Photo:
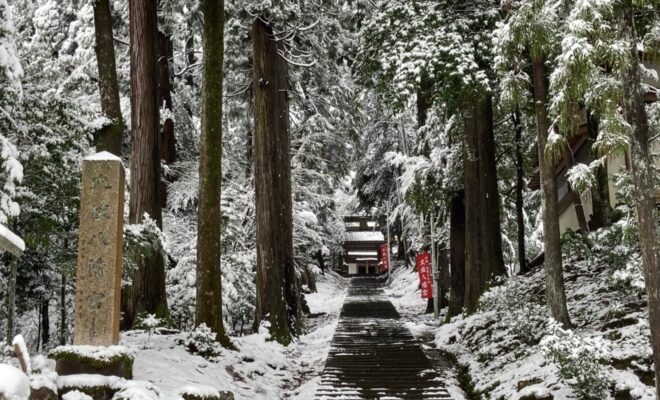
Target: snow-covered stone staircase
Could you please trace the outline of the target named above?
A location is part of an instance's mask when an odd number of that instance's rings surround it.
[[[385,296],[379,282],[372,278],[354,278],[342,310],[322,377],[322,381],[316,393],[316,399],[451,399],[438,372],[422,350],[421,345],[399,319],[399,315],[393,305]]]

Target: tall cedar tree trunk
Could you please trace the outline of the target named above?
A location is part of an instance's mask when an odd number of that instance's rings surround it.
[[[158,73],[159,79],[159,107],[163,107],[172,113],[172,91],[170,61],[173,57],[173,46],[171,37],[159,31],[158,36],[158,63],[159,69]],[[176,142],[174,130],[174,122],[171,118],[167,118],[162,126],[160,148],[160,159],[168,166],[172,165],[176,160]],[[166,207],[167,203],[168,183],[173,182],[173,175],[170,173],[164,173],[163,178],[160,183],[160,189],[161,207]]]
[[[317,250],[317,252],[315,254],[318,264],[322,274],[324,275],[326,269],[325,262],[322,250]]]
[[[479,135],[475,125],[477,117],[474,101],[466,101],[464,107],[465,151],[464,159],[465,219],[465,304],[468,313],[472,313],[477,309],[479,296],[481,288],[481,232],[479,224],[479,207],[480,209],[478,150]]]
[[[432,85],[428,78],[422,77],[420,88],[417,92],[416,95],[417,115],[418,129],[425,125],[428,117],[428,111],[432,105],[431,92]],[[427,305],[425,313],[430,313],[434,312],[434,300],[432,297],[427,300]],[[424,147],[422,151],[423,155],[428,157],[430,154],[430,150],[427,141],[424,141]],[[432,260],[437,263],[437,252],[436,255],[436,260]],[[433,236],[433,231],[429,233]],[[434,252],[429,249],[429,252],[433,253]],[[432,285],[436,285],[434,281]],[[424,138],[417,138],[421,140]],[[433,224],[429,224],[430,227]]]
[[[197,253],[196,308],[195,325],[206,324],[216,335],[216,340],[226,347],[232,347],[224,328],[222,312],[221,279],[221,228],[222,134],[223,96],[224,0],[204,0],[201,7],[204,15],[203,36],[203,74],[202,97],[202,120],[200,148]]]
[[[285,60],[277,54],[282,44],[275,40],[272,27],[258,17],[252,25],[253,55],[253,80],[255,147],[255,184],[257,231],[257,301],[255,322],[257,326],[266,319],[270,321],[270,331],[273,338],[284,345],[290,343],[292,336],[300,332],[300,299],[293,261],[291,173],[287,68]]]
[[[132,142],[130,172],[130,181],[129,224],[141,224],[145,213],[161,227],[162,223],[162,212],[160,204],[159,110],[158,105],[158,61],[157,0],[130,0],[129,5],[130,26],[131,70],[131,89]],[[131,286],[127,288],[122,300],[124,304],[123,327],[128,328],[133,326],[136,317],[143,312],[153,313],[161,317],[168,315],[165,287],[165,273],[164,258],[158,251],[151,254],[145,254],[138,267]]]
[[[193,18],[189,18],[187,22],[188,30],[188,37],[185,43],[185,50],[186,56],[187,68],[190,68],[196,61],[194,50],[194,37]],[[192,88],[194,85],[193,75],[189,69],[185,75],[186,85]]]
[[[49,302],[50,304],[48,297],[42,301],[41,306],[41,328],[42,326],[41,334],[42,348],[46,348],[50,340],[50,330],[49,307]]]
[[[501,231],[499,213],[499,197],[497,186],[492,100],[490,94],[476,93],[465,101],[464,113],[465,123],[466,153],[464,162],[465,168],[465,247],[466,251],[465,264],[465,304],[468,314],[476,311],[480,295],[486,290],[490,281],[497,276],[506,274],[501,247]]]
[[[516,176],[515,199],[517,234],[517,248],[519,263],[519,273],[526,273],[528,270],[527,265],[525,245],[524,204],[523,194],[524,192],[524,163],[522,143],[522,132],[523,128],[521,121],[520,110],[517,108],[513,116],[513,122],[515,134],[515,156]]]
[[[403,225],[402,221],[399,216],[395,221],[395,225],[398,233],[397,238],[397,261],[405,261],[406,268],[408,267],[407,254],[407,250],[405,241],[403,237]]]
[[[543,195],[542,207],[543,219],[543,236],[545,257],[546,283],[546,298],[550,311],[551,316],[565,327],[570,327],[570,321],[567,309],[562,269],[562,259],[560,238],[557,185],[554,165],[545,157],[545,152],[550,124],[547,113],[548,91],[548,82],[546,74],[545,58],[538,57],[533,60],[533,73],[534,95],[537,125],[538,153],[541,184]]]
[[[593,229],[597,229],[611,224],[610,216],[611,210],[609,199],[609,193],[607,167],[604,165],[596,168],[595,172],[596,184],[591,190],[592,206],[592,216],[590,220]],[[597,140],[599,127],[597,118],[591,115],[587,109],[587,126],[591,142],[592,143]],[[593,157],[598,157],[595,153]]]
[[[465,291],[465,220],[464,191],[461,191],[452,198],[450,206],[450,267],[451,271],[450,278],[450,286],[451,296],[449,300],[448,318],[458,315],[462,312],[464,305]]]
[[[67,314],[66,299],[66,276],[63,274],[61,274],[60,300],[60,321],[59,344],[64,346],[66,343],[66,318]]]
[[[485,95],[479,99],[477,104],[478,150],[480,197],[479,220],[481,232],[481,262],[482,286],[480,294],[487,288],[489,282],[497,276],[506,276],[506,270],[502,250],[502,240],[500,218],[500,206],[496,165],[496,156],[494,134],[492,96]]]
[[[437,249],[436,253],[438,258],[437,262],[439,273],[439,291],[440,301],[439,305],[441,309],[448,306],[449,288],[449,267],[448,250],[445,242],[436,245]]]
[[[637,43],[637,35],[634,25],[634,12],[632,0],[625,0],[622,5],[625,38],[629,43],[630,61],[623,81],[624,99],[624,111],[627,122],[633,127],[630,136],[632,168],[633,179],[636,190],[638,219],[642,262],[644,266],[646,287],[648,295],[649,319],[651,334],[651,340],[654,358],[656,394],[660,399],[660,241],[656,218],[653,167],[653,160],[650,147],[650,137],[649,127],[644,100],[644,90],[641,83],[640,72],[640,64]]]
[[[121,111],[117,76],[110,5],[110,0],[95,0],[93,4],[95,32],[95,50],[98,68],[98,82],[101,99],[101,107],[104,114],[111,120],[111,124],[102,129],[95,137],[95,143],[97,151],[107,151],[120,156],[124,129]]]

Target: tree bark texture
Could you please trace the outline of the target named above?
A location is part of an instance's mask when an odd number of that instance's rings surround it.
[[[63,274],[61,274],[60,300],[60,321],[59,344],[64,346],[66,343],[66,318],[67,314],[66,299],[66,276]]]
[[[129,223],[134,224],[141,224],[146,213],[160,228],[162,224],[162,213],[160,199],[160,167],[159,146],[160,142],[158,96],[158,59],[157,0],[130,0],[129,4],[131,86],[132,147],[131,151],[130,180]],[[159,252],[153,252],[144,256],[140,262],[131,286],[127,288],[122,300],[124,304],[122,327],[131,327],[140,313],[147,312],[163,317],[168,314],[165,287],[165,260]]]
[[[449,290],[449,265],[448,250],[445,243],[441,243],[437,245],[437,251],[436,253],[438,258],[437,262],[439,274],[439,290],[438,292],[440,297],[439,302],[439,307],[443,308],[448,306]]]
[[[162,32],[158,32],[158,58],[159,94],[159,108],[163,107],[171,113],[173,109],[172,102],[172,91],[170,61],[173,57],[173,46],[171,37],[166,35]],[[174,122],[171,118],[167,118],[164,122],[162,127],[159,150],[160,152],[160,159],[168,166],[173,164],[176,160],[176,142],[174,128]],[[163,173],[163,178],[160,183],[160,189],[161,207],[166,207],[167,203],[167,197],[168,183],[173,182],[173,175],[169,173]]]
[[[267,320],[270,324],[272,338],[283,344],[288,344],[300,328],[300,299],[293,258],[290,138],[287,68],[286,61],[277,54],[282,45],[274,39],[272,26],[257,17],[252,26],[253,54],[253,78],[255,145],[255,184],[257,231],[257,299],[255,325]]]
[[[189,18],[187,22],[188,30],[188,37],[185,43],[185,53],[186,57],[187,69],[197,62],[196,57],[194,51],[194,32],[193,19]],[[189,69],[185,76],[186,83],[190,88],[194,87],[193,75]]]
[[[522,133],[523,127],[521,123],[521,118],[519,109],[517,109],[513,115],[513,121],[515,133],[515,154],[516,176],[515,201],[517,232],[517,248],[519,264],[519,272],[523,273],[528,272],[526,256],[526,252],[524,214],[524,161],[522,145]]]
[[[479,222],[479,211],[480,205],[479,187],[478,143],[479,138],[476,126],[476,112],[473,102],[467,101],[464,108],[465,150],[464,160],[465,220],[465,304],[468,314],[476,311],[482,284],[481,279],[481,232]]]
[[[492,105],[492,99],[490,95],[482,93],[475,93],[466,99],[464,110],[464,123],[466,146],[466,153],[464,157],[465,181],[465,304],[468,314],[477,310],[480,295],[488,288],[489,283],[497,276],[506,274],[501,247],[501,230],[499,212],[499,196],[497,188],[497,180]]]
[[[641,84],[640,69],[640,64],[637,44],[638,40],[634,24],[634,8],[631,0],[625,0],[622,5],[625,38],[629,43],[629,50],[630,62],[623,80],[624,100],[624,112],[626,120],[632,127],[630,139],[633,181],[636,189],[637,211],[642,261],[645,273],[645,282],[648,295],[649,319],[655,371],[656,394],[660,399],[660,239],[658,235],[658,219],[655,201],[655,191],[653,171],[653,161],[650,145],[651,135],[644,100],[645,92]]]
[[[121,157],[121,151],[124,128],[121,110],[115,56],[110,4],[110,0],[95,0],[93,4],[95,32],[95,50],[98,68],[98,81],[102,112],[110,119],[111,124],[102,129],[95,137],[95,143],[97,151],[107,151]]]
[[[316,251],[315,256],[319,267],[321,271],[321,274],[325,274],[326,267],[324,258],[322,250],[320,250],[320,249]]]
[[[450,288],[451,294],[449,300],[448,318],[461,314],[464,306],[465,292],[465,240],[466,236],[465,229],[465,219],[464,192],[461,191],[451,200],[450,209]]]
[[[557,183],[554,166],[545,156],[545,150],[547,143],[550,124],[547,112],[548,96],[548,83],[544,58],[535,58],[533,62],[533,78],[535,107],[537,126],[538,152],[541,186],[543,198],[542,204],[543,222],[543,236],[545,257],[546,285],[546,299],[552,317],[567,328],[571,325],[567,309],[562,269],[562,259],[560,237]]]
[[[49,307],[49,302],[50,304],[48,297],[42,301],[40,315],[41,313],[41,336],[42,348],[47,348],[48,344],[50,340],[50,330]]]
[[[222,222],[221,209],[222,151],[223,79],[224,28],[224,0],[204,0],[201,7],[204,15],[203,40],[203,57],[202,114],[199,171],[199,194],[198,217],[196,303],[195,326],[205,324],[216,333],[216,340],[226,347],[231,347],[231,343],[225,331],[223,321],[221,275],[221,226]]]
[[[484,95],[477,101],[477,111],[476,115],[478,132],[478,155],[480,195],[479,221],[481,232],[481,249],[482,253],[481,260],[482,285],[484,285],[480,294],[486,289],[488,284],[494,277],[507,275],[504,263],[502,249],[502,241],[500,217],[500,203],[496,165],[496,153],[494,137],[492,96]]]

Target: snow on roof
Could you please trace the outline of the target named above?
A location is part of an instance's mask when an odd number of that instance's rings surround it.
[[[384,238],[383,234],[379,231],[352,231],[350,232],[346,232],[344,238],[345,242],[384,242]]]
[[[378,258],[366,257],[364,258],[357,258],[354,260],[359,261],[378,261]]]
[[[0,251],[8,251],[17,256],[19,256],[25,249],[25,244],[23,240],[18,236],[2,224],[0,224]]]
[[[377,256],[377,251],[349,251],[346,253],[350,256]]]
[[[95,153],[85,157],[84,160],[106,160],[121,161],[121,159],[117,156],[107,151],[103,151],[101,152]]]

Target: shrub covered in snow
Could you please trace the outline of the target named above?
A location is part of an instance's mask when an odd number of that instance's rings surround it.
[[[529,282],[513,276],[503,284],[492,288],[479,298],[482,311],[492,311],[496,313],[499,321],[510,328],[519,340],[528,344],[537,344],[547,331],[546,308],[542,297],[529,290]]]
[[[557,365],[560,379],[570,385],[581,400],[600,400],[606,398],[608,383],[605,377],[603,367],[600,363],[601,358],[606,357],[609,351],[609,347],[603,339],[596,337],[589,337],[576,334],[570,330],[564,330],[553,320],[551,325],[553,333],[542,340],[542,345],[547,359],[551,360]]]
[[[133,272],[137,270],[145,256],[156,253],[160,254],[165,258],[166,252],[165,246],[166,240],[155,221],[145,214],[142,224],[129,224],[124,227],[124,249],[123,264],[124,280],[123,284],[131,284]]]
[[[196,329],[189,333],[187,337],[183,341],[184,346],[193,354],[198,354],[204,357],[210,357],[218,354],[218,343],[215,341],[216,335],[206,324],[202,323]]]
[[[152,334],[155,332],[156,328],[160,326],[162,322],[161,319],[157,318],[155,314],[146,314],[140,318],[137,322],[136,326],[145,329],[148,333],[148,337],[146,345],[147,349],[149,346]]]

